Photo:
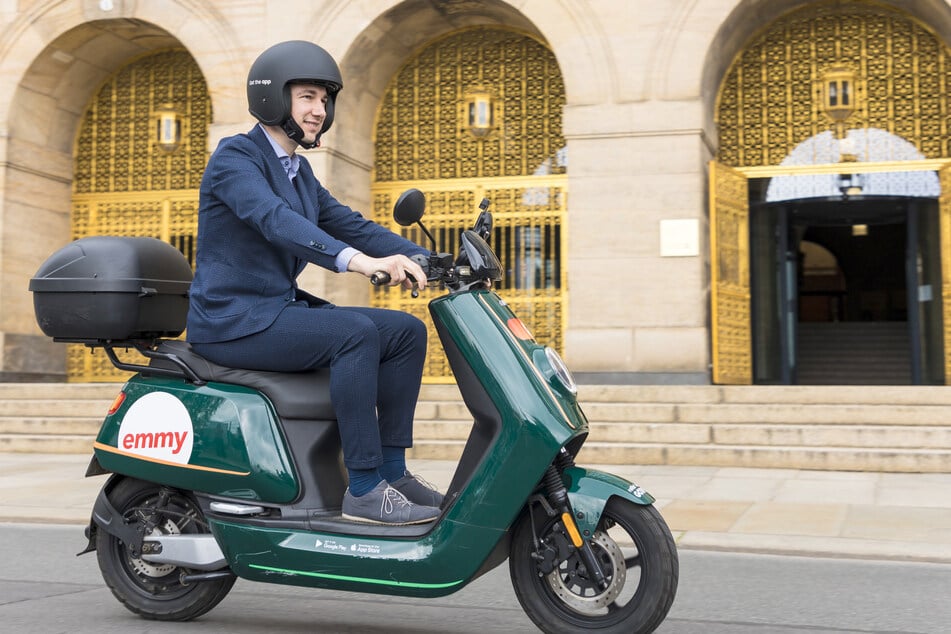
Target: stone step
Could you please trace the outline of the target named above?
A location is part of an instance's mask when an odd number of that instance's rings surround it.
[[[724,386],[699,385],[580,385],[579,400],[583,406],[596,402],[687,403],[786,403],[799,405],[816,404],[874,404],[951,405],[951,391],[942,386]],[[121,387],[122,383],[0,383],[0,405],[15,400],[91,399],[111,403]],[[421,387],[420,401],[445,401],[462,403],[462,399],[456,386],[451,384],[440,385],[428,384]]]
[[[723,423],[809,423],[938,425],[945,424],[951,425],[951,405],[898,405],[814,404],[807,407],[791,407],[786,403],[660,403],[638,402],[614,403],[595,402],[582,406],[590,422]],[[103,418],[113,399],[69,399],[45,400],[24,398],[0,400],[0,418]],[[465,420],[470,415],[463,402],[459,401],[420,401],[417,408],[417,419],[448,420]]]
[[[0,452],[21,453],[48,453],[71,454],[92,454],[95,435],[48,435],[26,434],[12,434],[0,433]]]
[[[590,404],[601,402],[616,403],[662,403],[675,404],[698,403],[734,403],[812,405],[818,404],[909,405],[951,405],[951,391],[942,386],[842,386],[838,385],[806,386],[691,386],[637,385],[580,385],[578,399],[586,411]],[[458,395],[452,395],[448,400],[456,399]]]
[[[901,386],[728,386],[582,385],[579,397],[592,428],[584,450],[586,463],[677,464],[756,467],[761,466],[815,469],[951,472],[951,393],[943,387]],[[67,453],[89,453],[100,424],[121,384],[0,384],[0,451]],[[472,418],[455,385],[423,385],[416,415],[416,446],[411,454],[419,458],[458,459],[472,426]]]
[[[755,404],[705,405],[676,405],[677,422],[704,423],[742,423],[759,424],[780,423],[825,424],[940,425],[951,425],[951,405],[878,405],[814,404],[809,406],[791,407],[787,404],[759,403]]]
[[[114,400],[110,398],[110,400],[86,399],[57,400],[9,399],[0,402],[0,416],[7,417],[21,417],[25,418],[40,417],[86,418],[93,417],[103,418]]]
[[[580,464],[616,464],[709,466],[864,471],[942,473],[947,472],[951,456],[951,450],[938,451],[905,449],[856,451],[850,448],[826,447],[771,447],[717,446],[697,444],[673,445],[661,445],[644,443],[608,443],[588,441],[577,458]],[[92,454],[92,440],[87,436],[0,435],[0,452]],[[408,455],[412,459],[459,460],[464,446],[464,441],[438,440],[416,440]]]
[[[684,423],[819,424],[951,425],[951,405],[887,405],[819,404],[797,407],[784,403],[718,403],[714,404],[696,403],[650,403],[630,402],[612,403],[594,402],[582,406],[589,422],[645,423]],[[416,412],[417,419],[446,420],[464,420],[472,417],[462,402],[438,401],[419,403]]]
[[[0,383],[0,401],[26,399],[30,400],[49,399],[100,399],[111,403],[120,390],[122,383]]]
[[[665,445],[641,443],[605,443],[590,441],[585,443],[577,459],[579,464],[616,464],[706,466],[818,470],[947,473],[951,462],[951,450],[873,449],[858,451],[852,448],[828,447],[760,447],[692,444],[680,445]],[[407,456],[412,459],[459,460],[464,446],[462,442],[431,440],[417,440]]]
[[[821,447],[951,449],[951,427],[921,426],[910,429],[898,426],[840,425],[770,425],[766,426],[634,423],[629,424],[591,423],[589,442],[660,444],[683,444],[752,445],[756,446],[789,445],[808,447]],[[34,419],[11,420],[0,417],[0,434],[10,437],[9,444],[14,437],[59,436],[85,437],[90,443],[95,437],[102,422],[98,419]],[[416,438],[437,441],[466,441],[472,427],[472,421],[437,421],[421,419],[415,422]]]
[[[782,446],[760,447],[716,445],[683,445],[667,446],[631,443],[602,443],[593,442],[585,444],[579,457],[580,462],[592,464],[654,464],[762,468],[782,468],[815,470],[947,473],[951,450],[881,449],[866,449],[858,451],[853,448],[831,447],[786,447]]]
[[[890,425],[802,425],[664,424],[642,423],[621,424],[611,423],[590,423],[589,441],[612,443],[692,444],[741,445],[767,446],[780,445],[811,447],[891,448],[934,449],[951,450],[951,426],[917,426],[912,428]],[[440,436],[449,439],[457,436]]]
[[[103,417],[28,417],[0,416],[0,434],[64,435],[85,435],[91,437],[95,437],[103,421]]]

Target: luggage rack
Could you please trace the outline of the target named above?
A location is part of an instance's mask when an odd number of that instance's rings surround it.
[[[176,354],[158,351],[156,347],[164,340],[160,338],[119,340],[83,339],[54,337],[53,342],[82,344],[90,348],[102,348],[111,363],[118,369],[133,372],[144,372],[149,374],[177,378],[184,378],[198,386],[205,385],[206,381],[200,378],[195,371]],[[177,369],[158,366],[143,365],[125,362],[119,359],[115,352],[116,348],[128,349],[133,347],[143,356],[150,359],[164,360],[174,365]]]

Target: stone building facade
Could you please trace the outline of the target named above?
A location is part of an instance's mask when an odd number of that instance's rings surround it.
[[[566,168],[565,249],[557,255],[565,276],[562,354],[583,380],[606,382],[795,382],[795,375],[756,369],[795,361],[795,352],[770,325],[757,325],[757,307],[772,306],[764,297],[777,291],[764,281],[771,257],[758,260],[750,241],[749,210],[766,201],[764,179],[841,173],[839,156],[792,165],[785,159],[801,144],[826,133],[841,142],[852,129],[884,128],[919,150],[906,157],[880,159],[901,173],[901,159],[939,176],[948,157],[950,65],[946,50],[951,39],[951,1],[935,0],[807,2],[800,0],[439,0],[0,0],[0,74],[7,88],[0,92],[0,381],[62,379],[66,373],[65,351],[39,333],[27,282],[45,258],[75,236],[75,180],[84,120],[105,82],[138,59],[165,50],[185,50],[200,71],[210,109],[204,132],[207,152],[224,137],[250,128],[244,86],[249,65],[266,46],[287,39],[309,39],[331,51],[346,78],[334,125],[322,148],[307,154],[320,179],[356,209],[372,209],[380,113],[395,75],[432,43],[476,27],[514,32],[544,46],[556,60],[564,97],[558,105]],[[839,130],[828,106],[803,105],[793,86],[804,83],[818,104],[838,59],[871,101],[876,73],[890,73],[901,81],[903,69],[879,69],[866,59],[893,53],[872,51],[870,25],[886,29],[886,37],[919,55],[926,40],[934,51],[915,57],[910,82],[933,66],[933,84],[883,87],[890,105],[903,90],[935,96],[911,113],[885,111],[884,119],[920,118],[916,139],[874,119],[878,110],[868,104]],[[305,285],[341,303],[372,301],[364,281],[316,270],[307,271]],[[738,175],[746,209],[737,234],[711,226],[710,219],[727,217],[729,201],[717,212],[718,196],[730,187],[715,180],[722,172]],[[769,63],[776,37],[789,49],[796,43],[819,42],[807,78],[794,74],[798,59]],[[936,243],[938,270],[950,258],[948,216],[941,205],[930,224],[943,236]],[[933,335],[924,346],[943,345],[942,306],[917,326]],[[733,268],[755,276],[737,291],[739,309],[726,305]],[[780,110],[788,114],[782,141],[767,120]],[[927,285],[929,301],[942,302],[941,276]],[[823,223],[806,219],[783,226],[800,233]],[[754,52],[762,57],[762,82],[751,80]],[[945,382],[942,362],[936,371],[918,382]],[[914,31],[914,44],[907,44],[895,24]],[[737,158],[736,147],[771,150]],[[946,178],[928,199],[947,198]],[[776,67],[790,69],[781,81],[769,79]],[[801,307],[807,303],[802,279],[796,293]],[[821,32],[825,23],[843,24],[841,31]],[[851,24],[866,25],[869,32],[850,32]],[[875,219],[847,224],[877,226]],[[881,160],[859,154],[858,163]]]

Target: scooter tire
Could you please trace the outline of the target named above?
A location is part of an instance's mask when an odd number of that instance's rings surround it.
[[[96,544],[98,561],[103,578],[113,594],[127,609],[145,619],[167,621],[188,621],[203,615],[222,601],[235,583],[235,577],[224,577],[182,585],[180,578],[182,572],[192,572],[179,566],[152,563],[133,556],[121,540],[101,529],[97,533]],[[160,510],[161,520],[154,530],[166,533],[209,533],[200,508],[193,498],[185,492],[172,490],[167,504]],[[164,488],[160,485],[129,478],[120,481],[109,494],[111,503],[127,521],[134,520],[137,514],[150,513]]]
[[[547,575],[541,572],[536,554],[536,538],[543,540],[557,529],[561,518],[551,518],[536,512],[534,518],[527,512],[514,531],[510,553],[510,573],[516,595],[527,615],[539,628],[548,633],[565,634],[581,631],[594,631],[606,634],[646,634],[654,631],[666,617],[675,598],[679,576],[679,563],[675,544],[669,529],[658,511],[652,506],[643,506],[621,498],[612,498],[606,506],[596,531],[589,541],[608,578],[608,589],[601,589],[588,581],[577,553],[573,554]]]

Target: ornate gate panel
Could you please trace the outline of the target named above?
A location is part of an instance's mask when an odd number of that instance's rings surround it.
[[[797,145],[826,131],[837,132],[837,128],[883,130],[913,144],[926,159],[951,158],[951,104],[948,99],[948,87],[951,83],[951,50],[932,31],[903,12],[879,4],[853,0],[839,0],[811,5],[782,17],[746,46],[722,81],[715,117],[719,128],[718,161],[733,167],[779,165]],[[848,94],[853,110],[844,112],[845,118],[838,122],[828,110],[841,110],[841,100],[827,105],[829,81],[844,72],[852,77]],[[814,157],[815,164],[829,162],[825,157]],[[853,148],[853,153],[862,154],[862,148]]]
[[[397,71],[387,88],[378,115],[375,136],[374,218],[428,247],[428,240],[415,229],[398,228],[391,222],[392,205],[401,191],[414,186],[427,194],[426,223],[444,251],[457,252],[460,229],[468,228],[475,219],[481,198],[489,197],[496,225],[491,241],[502,262],[504,278],[497,288],[539,339],[562,351],[565,315],[567,273],[563,265],[567,236],[564,226],[567,182],[564,143],[561,128],[564,88],[556,60],[548,47],[526,35],[512,31],[479,27],[458,32],[429,45]],[[428,321],[427,302],[390,289],[376,289],[373,305],[406,310]],[[430,354],[425,373],[426,382],[452,382],[435,330],[430,328]],[[433,298],[440,292],[435,290],[423,293]]]
[[[193,263],[197,218],[198,187],[207,158],[207,130],[211,120],[211,105],[204,80],[192,57],[185,50],[170,50],[140,58],[122,68],[106,81],[88,105],[82,121],[75,148],[72,211],[72,233],[74,239],[95,235],[115,235],[158,238],[174,245]],[[101,352],[97,354],[79,345],[71,345],[67,354],[67,373],[70,381],[123,381],[128,375],[115,369]]]
[[[944,375],[946,384],[951,386],[951,344],[951,163],[938,171],[941,190],[939,201],[939,213],[941,260],[943,323],[945,362]]]
[[[748,348],[751,325],[747,317],[745,339],[736,332],[741,315],[749,313],[748,258],[748,229],[737,201],[722,192],[724,187],[746,192],[724,167],[728,166],[750,178],[767,178],[783,173],[856,175],[876,171],[932,170],[951,157],[951,102],[948,97],[951,84],[951,49],[931,28],[900,9],[865,0],[827,0],[787,13],[751,39],[723,78],[717,100],[715,118],[719,132],[716,161],[711,168],[711,248],[714,381],[718,383],[749,382],[743,349]],[[951,207],[948,168],[941,171],[941,245],[946,381],[951,382]],[[819,138],[828,142],[806,143]]]
[[[752,384],[752,364],[749,261],[749,220],[747,179],[742,173],[713,161],[710,165],[710,220],[712,335],[713,382],[719,384]]]

